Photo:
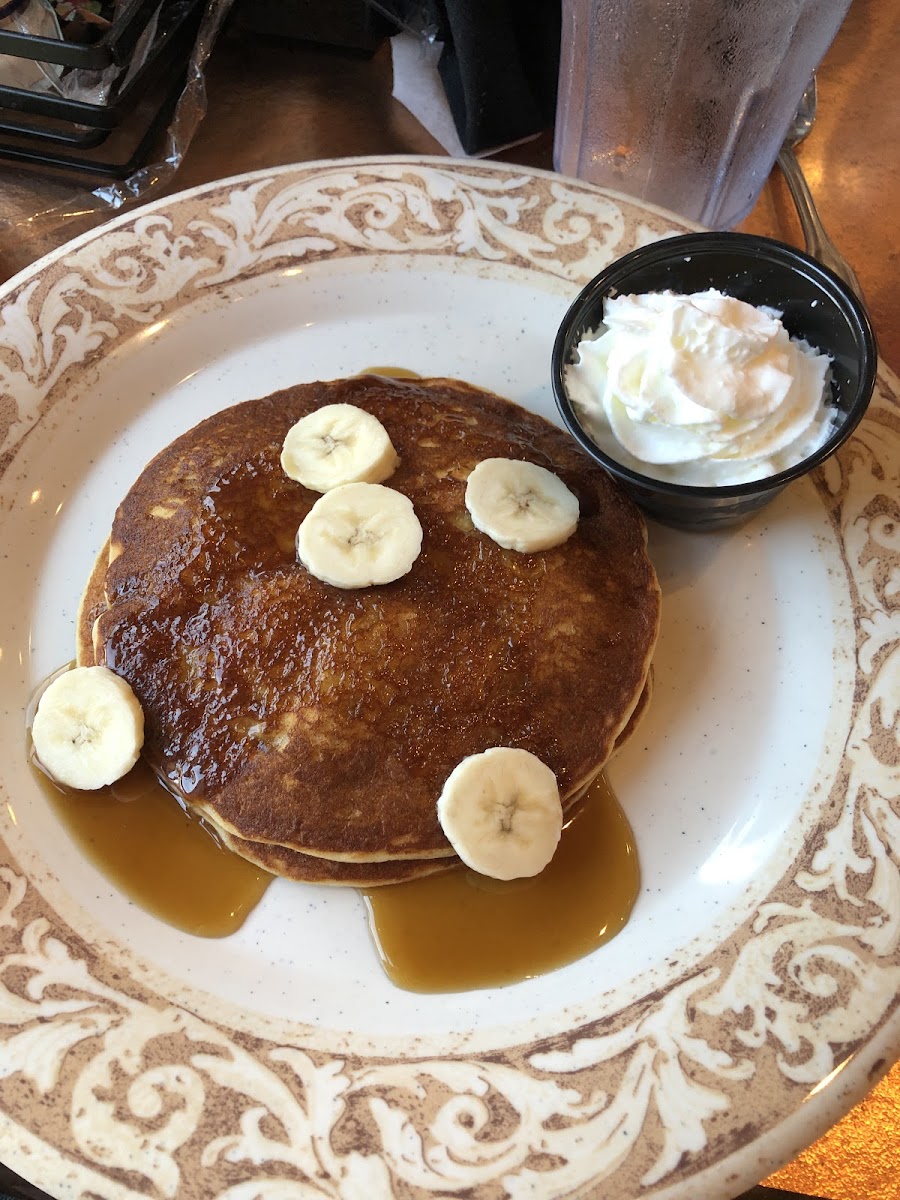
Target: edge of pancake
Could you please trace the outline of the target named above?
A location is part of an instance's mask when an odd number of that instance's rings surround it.
[[[108,537],[96,558],[79,603],[76,619],[75,642],[75,661],[78,666],[89,666],[98,664],[94,639],[94,628],[97,618],[107,607],[105,588],[105,580],[109,554],[110,541]]]
[[[459,866],[459,859],[454,855],[450,858],[349,862],[304,854],[286,847],[243,839],[232,834],[220,825],[215,825],[215,831],[230,851],[274,875],[300,882],[328,886],[350,886],[358,888],[369,888],[407,882]],[[203,819],[210,823],[209,817]]]
[[[262,838],[244,839],[238,830],[211,806],[202,801],[185,796],[184,800],[207,822],[215,825],[217,829],[232,839],[257,846],[296,853],[305,858],[320,859],[336,863],[376,865],[403,862],[411,864],[431,862],[437,864],[446,859],[457,857],[451,846],[437,850],[406,855],[399,854],[391,855],[387,854],[364,856],[358,853],[324,852],[313,850],[298,851],[296,847]],[[605,761],[576,783],[565,796],[560,798],[565,819],[569,818],[571,810],[605,766]],[[613,752],[620,747],[618,741],[613,748]],[[434,797],[436,806],[438,797]]]

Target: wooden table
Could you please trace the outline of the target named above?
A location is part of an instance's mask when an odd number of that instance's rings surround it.
[[[232,33],[219,40],[208,69],[209,110],[169,191],[174,191],[226,175],[291,162],[358,154],[443,153],[439,145],[391,95],[390,54],[385,45],[371,60],[305,46],[242,40]],[[900,0],[856,0],[819,72],[819,114],[812,132],[797,152],[830,235],[858,272],[873,321],[883,361],[900,372],[900,80]],[[900,1194],[900,1063],[861,1104],[821,1140],[766,1182],[833,1200],[896,1200]],[[0,218],[16,223],[38,209],[70,200],[77,211],[80,194],[68,184],[0,167]],[[14,229],[13,236],[0,237],[0,279],[103,218],[94,214],[34,233]],[[787,188],[776,170],[743,228],[802,246],[801,231]],[[505,160],[551,167],[550,134],[504,153]]]

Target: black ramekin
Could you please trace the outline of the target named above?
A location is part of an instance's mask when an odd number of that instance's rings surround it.
[[[789,483],[819,466],[850,437],[866,410],[874,388],[877,365],[875,340],[864,305],[841,279],[804,252],[775,240],[747,234],[710,232],[668,238],[640,248],[613,262],[584,288],[569,309],[557,333],[552,356],[552,384],[563,423],[587,453],[617,479],[646,513],[665,523],[691,529],[709,529],[737,523],[765,505]],[[640,294],[670,290],[684,294],[713,288],[756,306],[769,306],[779,311],[789,334],[832,356],[831,386],[839,420],[826,442],[805,460],[773,476],[740,484],[701,487],[660,481],[625,467],[598,447],[581,425],[565,388],[565,367],[572,362],[578,343],[602,324],[604,298],[620,294]]]

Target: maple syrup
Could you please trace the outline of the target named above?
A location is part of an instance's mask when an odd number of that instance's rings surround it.
[[[374,375],[391,378],[408,379],[418,379],[423,377],[420,374],[406,368],[394,366],[371,366],[365,368],[358,373],[361,375]]]
[[[168,923],[188,933],[208,937],[224,937],[238,930],[264,893],[273,877],[221,845],[206,825],[184,810],[141,759],[125,778],[105,788],[84,792],[59,786],[35,765],[34,772],[46,797],[71,837],[102,874],[137,904]]]
[[[371,929],[386,974],[401,988],[420,992],[452,992],[517,982],[554,969],[586,955],[616,935],[626,924],[639,890],[639,870],[633,835],[625,816],[603,776],[590,789],[577,814],[565,825],[556,856],[539,876],[506,882],[492,880],[463,867],[419,880],[364,891]],[[185,811],[141,760],[125,779],[92,793],[59,787],[36,766],[34,775],[65,828],[93,864],[134,902],[178,929],[198,936],[223,937],[237,931],[262,897],[272,877],[221,845],[205,823]]]
[[[448,872],[364,892],[370,915],[370,925],[385,971],[398,986],[418,992],[449,992],[503,985],[542,974],[587,955],[617,934],[628,920],[639,891],[639,870],[634,838],[626,818],[603,775],[590,788],[576,815],[566,825],[553,860],[537,877],[506,882],[489,879],[461,866]]]

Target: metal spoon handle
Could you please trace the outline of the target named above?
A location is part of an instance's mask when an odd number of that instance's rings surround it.
[[[778,162],[789,188],[798,212],[807,250],[815,258],[842,278],[853,290],[860,299],[864,301],[861,285],[853,269],[833,244],[824,229],[807,182],[794,152],[790,146],[783,146],[778,156]]]

